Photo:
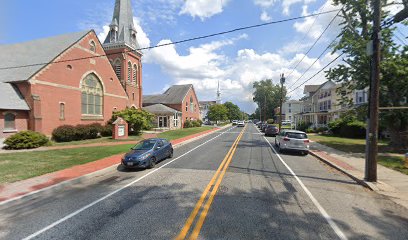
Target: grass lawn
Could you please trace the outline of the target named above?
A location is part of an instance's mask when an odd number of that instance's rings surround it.
[[[310,140],[314,141],[319,143],[333,148],[342,151],[350,153],[364,153],[365,151],[365,147],[366,143],[365,139],[360,139],[344,138],[331,136],[315,135],[309,134],[308,136]],[[380,140],[378,144],[379,152],[388,152],[388,149],[387,142],[383,141]]]
[[[404,164],[404,157],[394,156],[378,156],[378,163],[384,166],[398,171],[408,175],[408,169]]]
[[[52,142],[52,146],[59,146],[78,145],[82,145],[98,143],[104,143],[130,141],[138,141],[142,139],[142,137],[140,136],[129,136],[128,139],[120,140],[115,140],[111,138],[113,137],[103,137],[95,139],[83,140],[79,141],[65,142],[58,143],[56,142]]]
[[[115,146],[93,147],[57,150],[25,152],[17,153],[0,154],[0,184],[13,182],[37,176],[71,167],[76,165],[80,165],[114,155],[127,152],[133,145],[119,145]]]
[[[161,133],[158,136],[158,138],[164,138],[170,140],[178,139],[181,138],[194,134],[206,131],[212,129],[213,129],[213,127],[205,126],[201,127],[191,128],[187,128],[169,131]]]

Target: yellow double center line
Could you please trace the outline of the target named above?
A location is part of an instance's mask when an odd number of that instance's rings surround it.
[[[237,148],[238,144],[242,137],[245,131],[246,127],[245,126],[239,135],[228,152],[215,174],[205,189],[196,205],[179,234],[175,239],[177,240],[181,240],[185,239],[195,219],[201,208],[203,208],[199,218],[189,238],[189,239],[193,240],[197,238],[203,225],[211,205],[214,198],[222,181],[228,167]],[[209,196],[204,206],[202,205],[209,194]]]

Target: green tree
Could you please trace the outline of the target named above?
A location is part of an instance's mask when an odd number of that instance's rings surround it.
[[[209,106],[208,117],[211,121],[223,121],[228,119],[228,109],[224,106],[226,105],[218,104]]]
[[[369,87],[370,77],[370,57],[366,52],[366,45],[370,41],[372,33],[372,24],[373,14],[369,5],[366,0],[334,0],[335,5],[343,6],[342,14],[343,20],[342,27],[342,31],[337,42],[333,46],[333,51],[340,51],[344,53],[344,63],[330,69],[327,73],[327,78],[342,83],[347,93],[351,93],[356,89],[362,89]],[[394,33],[395,27],[384,27],[381,32],[382,57],[381,70],[380,91],[380,106],[385,107],[394,107],[407,106],[407,103],[403,101],[408,95],[408,86],[407,82],[408,74],[408,46],[398,44],[395,40]],[[408,148],[408,110],[389,110],[380,112],[380,124],[389,130],[391,137],[390,145],[395,148],[400,149],[404,149]],[[391,15],[383,9],[383,24]],[[348,95],[344,95],[342,101],[350,103],[352,102]],[[383,0],[384,5],[394,4],[389,0]]]
[[[152,122],[154,118],[154,115],[144,110],[131,108],[127,108],[121,111],[115,112],[114,112],[112,117],[111,122],[116,121],[117,117],[121,117],[122,118],[128,123],[129,127],[129,134],[135,135],[139,134],[142,130],[150,129],[152,126]]]
[[[241,119],[242,117],[240,108],[236,105],[231,102],[225,102],[223,105],[227,108],[228,112],[228,119],[229,121]]]
[[[274,109],[280,106],[281,88],[280,84],[273,84],[272,79],[263,80],[255,83],[253,85],[254,90],[253,97],[254,102],[258,104],[258,111],[256,111],[258,118],[259,116],[259,110],[261,111],[262,119],[266,119],[273,118],[275,114]],[[287,92],[286,87],[283,87],[283,99],[286,99],[286,94]]]

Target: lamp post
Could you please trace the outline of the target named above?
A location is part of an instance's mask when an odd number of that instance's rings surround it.
[[[285,78],[283,73],[282,72],[280,80],[281,86],[281,91],[280,104],[280,108],[279,125],[279,131],[281,131],[282,119],[282,113],[283,97],[283,85],[285,82]]]

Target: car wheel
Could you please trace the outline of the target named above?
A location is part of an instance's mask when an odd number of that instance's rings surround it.
[[[154,157],[152,157],[149,162],[149,164],[148,168],[150,168],[150,169],[155,167],[156,163],[156,158]]]
[[[169,158],[173,158],[173,149],[170,150]]]
[[[281,145],[279,143],[278,148],[279,153],[283,153],[283,149],[279,146]]]
[[[305,156],[306,156],[310,153],[307,151],[305,151],[301,153]]]

